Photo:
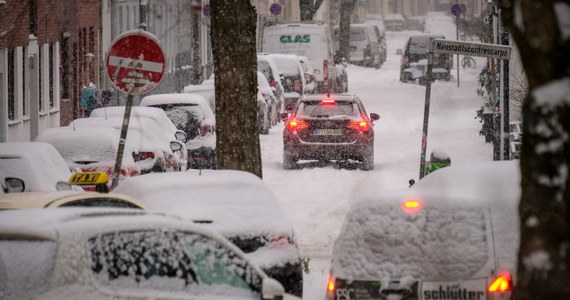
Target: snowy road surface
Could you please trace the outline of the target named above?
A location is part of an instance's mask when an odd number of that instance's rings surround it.
[[[289,214],[295,227],[301,255],[310,259],[309,273],[304,275],[304,299],[323,299],[333,244],[349,205],[361,196],[378,194],[385,190],[407,188],[409,179],[418,179],[425,94],[425,87],[412,83],[402,84],[399,79],[400,55],[396,55],[396,49],[403,47],[408,36],[417,32],[387,32],[388,61],[379,69],[368,68],[349,65],[347,72],[349,76],[349,92],[359,96],[369,112],[380,113],[381,119],[375,123],[375,170],[363,172],[352,165],[307,166],[296,170],[282,170],[283,143],[282,139],[283,123],[273,127],[268,135],[260,135],[263,163],[263,180],[268,185]],[[460,70],[460,88],[457,84],[455,64],[451,72],[451,82],[437,81],[432,86],[427,155],[435,148],[444,149],[450,156],[453,164],[492,160],[492,144],[485,144],[484,137],[479,135],[481,124],[474,118],[483,101],[476,93],[478,75],[486,60],[476,57],[477,69]]]

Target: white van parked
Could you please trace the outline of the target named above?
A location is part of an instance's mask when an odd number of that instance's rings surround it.
[[[273,53],[294,54],[308,57],[311,61],[314,68],[314,74],[316,78],[316,91],[321,93],[326,92],[336,91],[337,85],[337,76],[336,72],[330,27],[322,22],[313,22],[311,23],[287,23],[274,25],[265,27],[263,36],[262,51],[268,53]]]

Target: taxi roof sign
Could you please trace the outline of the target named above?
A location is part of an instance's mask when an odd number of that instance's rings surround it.
[[[106,172],[79,172],[73,174],[70,178],[68,182],[69,185],[80,185],[78,186],[87,185],[98,185],[107,184],[108,180],[108,176]]]

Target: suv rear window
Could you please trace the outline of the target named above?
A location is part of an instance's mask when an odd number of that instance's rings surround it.
[[[350,117],[355,116],[359,116],[359,111],[357,106],[355,103],[344,101],[338,101],[333,104],[322,104],[321,101],[305,101],[300,103],[297,111],[297,116],[305,117],[318,118],[325,118],[349,116]]]
[[[435,206],[425,207],[415,215],[410,215],[404,212],[401,207],[385,203],[381,205],[363,205],[352,211],[347,218],[335,246],[333,255],[336,275],[348,278],[383,278],[387,276],[394,279],[409,275],[416,278],[445,279],[469,278],[479,271],[489,260],[489,243],[487,239],[485,210],[479,208],[463,207]]]

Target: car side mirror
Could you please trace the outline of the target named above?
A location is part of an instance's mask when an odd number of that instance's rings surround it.
[[[56,190],[59,191],[68,191],[72,190],[72,187],[68,183],[63,181],[60,181],[56,183]]]
[[[184,142],[188,141],[187,140],[187,136],[185,132],[180,130],[177,130],[175,134],[175,136],[176,140]]]
[[[276,280],[268,277],[263,279],[262,283],[261,292],[261,299],[266,300],[282,300],[285,293],[283,286]]]
[[[6,193],[20,193],[24,191],[25,189],[25,184],[23,180],[19,178],[11,177],[6,177],[5,180],[5,184],[6,188],[5,189]]]
[[[380,119],[380,116],[376,113],[370,113],[370,117],[372,121],[376,121]]]
[[[281,113],[280,112],[280,117],[283,122],[286,122],[289,117],[289,113],[285,112]]]
[[[179,141],[171,141],[170,143],[170,147],[173,152],[181,150],[183,146],[181,142]]]
[[[409,187],[411,187],[415,184],[415,180],[414,179],[410,179],[409,182]]]
[[[402,55],[403,54],[403,50],[401,49],[397,49],[396,54],[398,55]]]

